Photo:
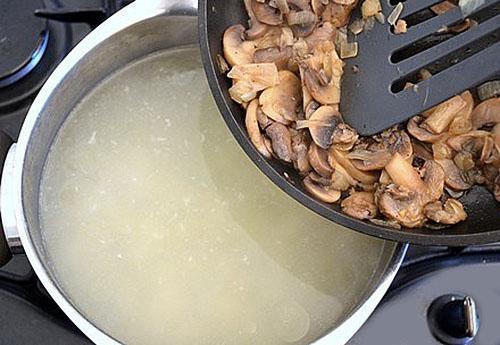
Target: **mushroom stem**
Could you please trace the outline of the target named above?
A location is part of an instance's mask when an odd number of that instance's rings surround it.
[[[395,153],[392,158],[389,162],[385,167],[385,169],[394,183],[397,185],[402,186],[412,191],[417,192],[425,192],[426,188],[425,184],[417,171],[411,164],[411,163],[404,159],[399,153]]]

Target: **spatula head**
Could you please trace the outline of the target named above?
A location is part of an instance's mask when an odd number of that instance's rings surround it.
[[[444,29],[464,21],[464,14],[458,5],[438,16],[429,8],[442,0],[406,0],[400,18],[408,23],[407,33],[396,34],[388,23],[381,24],[377,22],[371,30],[365,30],[356,37],[350,36],[349,40],[358,42],[358,53],[356,57],[346,60],[342,85],[341,112],[346,122],[355,128],[363,135],[372,135],[410,118],[466,90],[496,77],[500,74],[500,0],[484,0],[481,5],[473,10],[468,17],[478,24],[460,33],[454,33]],[[397,3],[392,0],[381,0],[383,12],[387,17],[393,10]],[[423,67],[432,73],[431,79],[419,81],[418,73]],[[411,82],[413,86],[405,88],[406,84]]]

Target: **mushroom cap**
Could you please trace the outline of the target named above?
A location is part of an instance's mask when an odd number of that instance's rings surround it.
[[[362,183],[367,185],[375,183],[378,179],[379,175],[372,172],[362,171],[358,169],[352,164],[351,160],[347,157],[347,153],[339,150],[332,147],[329,151],[329,162],[333,167],[336,162],[342,166],[348,174],[350,176],[356,180]]]
[[[269,5],[269,1],[265,1],[261,2],[256,0],[252,0],[251,5],[252,10],[255,16],[259,22],[270,25],[276,26],[282,24],[283,20],[283,16],[280,10]]]
[[[309,130],[312,138],[315,143],[320,147],[324,149],[328,149],[332,145],[333,141],[333,137],[334,131],[338,124],[340,124],[342,121],[340,114],[336,109],[330,106],[321,106],[311,115],[308,122],[309,124]]]
[[[419,227],[425,222],[425,216],[423,212],[423,207],[421,199],[418,193],[409,190],[401,186],[398,186],[391,184],[378,193],[377,200],[377,204],[381,213],[391,220],[395,220],[402,225],[409,228]]]
[[[496,125],[496,124],[500,123],[500,98],[492,98],[482,102],[477,106],[474,109],[471,116],[472,120],[473,128],[478,129],[488,124]]]
[[[434,202],[429,204],[425,206],[424,211],[425,215],[430,219],[438,223],[450,225],[455,224],[466,219],[467,215],[462,204],[458,200],[452,199],[448,199],[444,204],[439,201]]]
[[[254,43],[250,41],[245,41],[244,36],[245,28],[240,24],[229,27],[224,33],[223,38],[223,48],[224,56],[227,62],[232,66],[253,63],[254,53],[256,48]]]
[[[318,146],[314,143],[311,143],[309,147],[308,154],[309,162],[312,167],[316,172],[322,176],[329,178],[331,177],[333,170],[328,161],[328,152]]]
[[[438,163],[442,168],[444,172],[445,178],[445,183],[447,186],[455,191],[462,191],[470,189],[471,185],[467,182],[465,180],[461,171],[456,165],[452,159],[435,159],[436,163]]]
[[[306,37],[310,35],[314,30],[316,26],[318,19],[316,15],[313,11],[309,10],[302,10],[298,11],[291,11],[288,15],[288,23],[296,37]]]
[[[334,42],[335,38],[336,30],[330,22],[324,22],[324,23],[317,25],[315,29],[309,36],[305,37],[305,41],[307,44],[310,50],[313,50],[316,45],[320,43],[325,41],[329,41]],[[315,0],[318,1],[320,0]]]
[[[423,179],[426,185],[425,195],[424,199],[426,202],[438,200],[442,196],[444,188],[445,179],[445,175],[444,171],[440,165],[432,160],[428,160],[424,165],[422,169],[423,173]]]
[[[301,102],[301,86],[300,81],[291,71],[279,71],[279,84],[273,87],[266,89],[260,96],[259,101],[265,114],[273,120],[287,124],[288,122],[297,120],[297,109],[299,109]]]
[[[371,192],[354,192],[349,196],[342,201],[341,206],[343,212],[355,218],[363,220],[366,219],[371,219],[375,218],[378,212],[378,208],[375,202],[374,194]]]
[[[328,203],[334,203],[339,200],[341,196],[341,192],[333,189],[329,189],[323,186],[317,184],[312,180],[310,176],[308,176],[303,180],[303,184],[307,192],[308,192],[314,197],[323,202]]]
[[[347,156],[351,160],[353,165],[358,169],[364,171],[380,170],[384,168],[387,163],[391,160],[392,156],[390,152],[385,150],[373,151],[362,149],[356,149],[350,152]]]
[[[290,61],[293,56],[293,48],[289,46],[282,49],[278,47],[274,47],[256,50],[254,56],[254,61],[257,63],[274,63],[279,70],[285,70],[290,68]]]

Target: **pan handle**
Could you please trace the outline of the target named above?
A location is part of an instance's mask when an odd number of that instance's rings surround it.
[[[0,208],[1,212],[0,216],[1,220],[0,229],[0,268],[9,261],[11,257],[11,253],[21,248],[21,242],[18,235],[17,228],[15,224],[13,195],[10,189],[12,186],[12,178],[14,163],[15,144],[12,144],[12,141],[8,135],[1,131],[0,132],[0,165],[3,165],[0,186]]]

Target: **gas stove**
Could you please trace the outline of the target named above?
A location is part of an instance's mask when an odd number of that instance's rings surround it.
[[[500,244],[494,245],[460,248],[411,246],[402,267],[385,298],[367,322],[349,343],[353,345],[390,345],[457,344],[500,345],[500,330],[496,330],[500,319]],[[16,141],[21,125],[32,101],[48,76],[62,59],[84,36],[105,19],[130,1],[106,0],[1,0],[0,5],[0,139]],[[49,344],[92,344],[89,340],[74,326],[45,291],[36,276],[24,254],[19,250],[5,267],[0,268],[0,345]]]

